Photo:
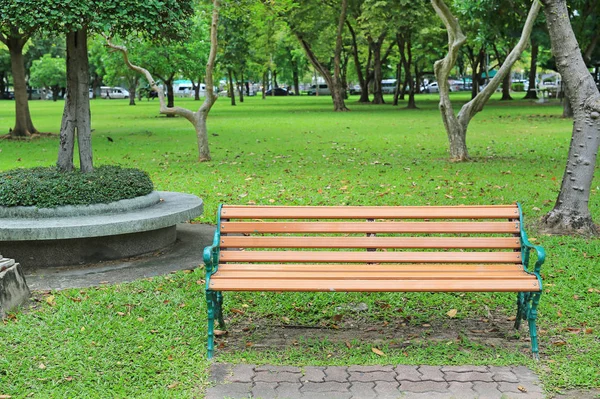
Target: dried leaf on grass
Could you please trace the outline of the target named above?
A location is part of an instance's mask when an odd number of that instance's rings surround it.
[[[372,352],[380,356],[386,356],[384,352],[383,352],[377,348],[374,347],[370,350],[372,350]]]
[[[454,318],[457,314],[458,310],[456,309],[452,309],[446,313],[450,318]]]
[[[229,333],[227,332],[229,331],[215,329],[214,331],[214,335],[217,336],[223,336]]]

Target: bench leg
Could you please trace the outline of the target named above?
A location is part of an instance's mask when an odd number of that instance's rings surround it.
[[[525,292],[517,292],[517,312],[514,327],[517,330],[519,330],[522,320],[527,320],[529,301],[531,293]]]
[[[217,305],[217,293],[213,291],[207,290],[206,292],[207,310],[208,314],[207,349],[207,355],[208,359],[212,358],[214,354],[214,325],[215,313]]]
[[[539,360],[539,353],[537,333],[536,323],[537,315],[537,307],[539,303],[541,295],[541,292],[531,293],[531,305],[527,316],[528,320],[530,335],[531,339],[532,353],[535,360]]]
[[[220,291],[216,293],[217,303],[217,318],[220,330],[225,330],[226,328],[223,316],[223,310],[222,312],[223,302],[223,295]]]

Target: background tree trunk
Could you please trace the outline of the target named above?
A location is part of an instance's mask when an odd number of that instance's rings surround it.
[[[228,83],[229,90],[229,94],[232,106],[236,106],[235,95],[233,81],[232,70],[228,68],[227,73],[228,71],[228,75],[229,85]],[[274,90],[271,92],[274,93]]]
[[[57,166],[63,172],[74,170],[73,160],[75,135],[77,135],[80,163],[80,171],[84,173],[93,172],[91,137],[91,123],[89,97],[89,65],[87,47],[87,30],[84,28],[77,31],[68,33],[67,38],[67,87],[68,93],[65,99],[65,106],[61,125],[59,150]]]
[[[539,45],[536,40],[532,38],[531,41],[531,59],[529,75],[528,80],[529,80],[527,93],[524,99],[538,99],[536,88],[537,63],[537,59],[539,50]]]
[[[28,39],[18,38],[9,38],[6,39],[5,43],[9,49],[13,82],[15,102],[15,125],[10,134],[13,137],[28,137],[38,132],[34,126],[32,121],[28,104],[28,95],[26,81],[26,76],[23,55],[23,48]]]
[[[373,55],[373,97],[372,104],[384,104],[385,102],[383,98],[382,89],[382,76],[381,53],[381,48],[383,43],[383,39],[375,41],[369,38],[369,44],[371,48]]]
[[[589,209],[589,202],[591,187],[600,139],[600,94],[584,61],[571,25],[565,0],[541,0],[545,6],[544,11],[552,45],[552,52],[555,57],[558,70],[566,87],[565,93],[573,107],[574,119],[571,143],[560,192],[553,210],[543,217],[542,221],[548,231],[555,233],[568,233],[577,232],[587,234],[598,234],[598,227],[593,223]]]
[[[510,94],[511,80],[512,82],[510,71],[509,72],[504,78],[502,84],[502,94],[501,101],[508,101],[513,100],[513,99]]]
[[[138,76],[134,76],[136,77],[130,78],[129,87],[128,89],[130,94],[129,100],[129,105],[131,106],[135,106],[136,104],[135,99],[135,95],[137,90],[138,80],[139,80]]]

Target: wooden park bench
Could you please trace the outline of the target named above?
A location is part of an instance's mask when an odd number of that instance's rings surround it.
[[[540,268],[545,258],[544,248],[530,244],[523,228],[523,218],[520,205],[502,206],[360,206],[313,207],[281,206],[220,206],[213,245],[205,248],[204,259],[206,270],[206,293],[208,312],[208,358],[214,354],[214,323],[216,317],[221,329],[225,329],[222,311],[223,291],[390,292],[517,292],[517,313],[515,328],[519,328],[521,320],[528,320],[533,356],[538,359],[538,345],[536,329],[537,308],[542,290]],[[538,253],[533,270],[528,267],[531,248]]]

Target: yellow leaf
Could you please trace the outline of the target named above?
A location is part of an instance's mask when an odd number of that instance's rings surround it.
[[[57,305],[56,304],[55,300],[55,296],[53,295],[49,295],[51,296],[46,297],[45,301],[46,301],[48,305],[53,306]]]
[[[527,389],[524,387],[520,385],[517,387],[521,392],[527,392]]]
[[[85,327],[81,327],[80,331],[83,332],[85,331]]]
[[[120,316],[125,316],[125,313],[123,312],[117,312],[116,314]]]
[[[13,396],[7,395],[0,395],[0,399],[11,399],[12,397]]]
[[[374,347],[370,350],[372,350],[372,352],[380,356],[386,356],[384,352],[383,352],[377,348]]]
[[[448,310],[447,314],[450,318],[454,318],[457,314],[457,309],[453,309],[449,311]]]
[[[173,382],[172,384],[168,385],[168,389],[173,389],[177,387],[180,383],[177,381]]]
[[[38,367],[40,369],[45,370],[46,368],[46,366],[42,363],[40,363]]]

